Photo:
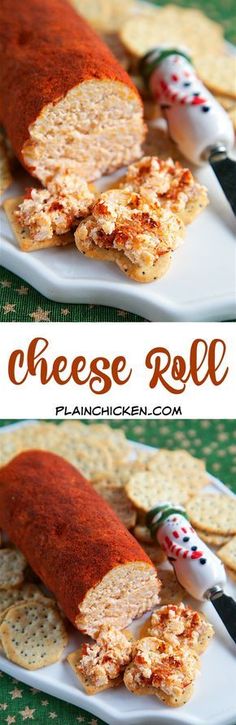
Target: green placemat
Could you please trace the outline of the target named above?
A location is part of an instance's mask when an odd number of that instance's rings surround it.
[[[128,312],[109,307],[85,304],[64,304],[52,302],[36,291],[19,277],[11,274],[5,270],[1,270],[0,275],[3,297],[0,307],[0,321],[89,321],[135,321],[143,321],[140,317]],[[206,14],[223,25],[226,39],[236,44],[236,9],[235,0],[198,0],[194,2],[187,0],[177,0],[175,4],[182,6],[199,8]],[[168,4],[168,0],[153,0],[154,4],[164,5]],[[8,287],[3,286],[8,283]]]
[[[125,421],[117,423],[111,420],[111,426],[122,428],[130,439],[150,445],[171,448],[184,448],[194,455],[205,458],[208,471],[218,477],[236,493],[236,426],[235,421],[220,420],[182,421],[152,421]],[[96,725],[103,722],[89,713],[28,687],[0,672],[0,722],[4,725],[19,725],[23,722],[32,720],[37,725],[47,725],[54,720],[60,725],[67,725],[81,723]],[[1,426],[14,421],[1,421]]]

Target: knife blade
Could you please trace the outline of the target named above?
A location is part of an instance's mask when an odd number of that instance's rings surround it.
[[[213,170],[216,175],[221,186],[230,204],[235,215],[236,215],[236,162],[228,157],[227,158],[226,150],[220,152],[216,149],[212,150],[208,160]]]
[[[197,76],[189,56],[186,52],[178,48],[169,48],[157,47],[150,51],[141,59],[139,67],[144,82],[152,96],[158,103],[167,122],[170,137],[176,144],[183,155],[193,163],[199,165],[209,162],[233,210],[236,215],[236,162],[228,156],[233,148],[235,139],[233,125],[225,110],[211,93],[204,86]]]
[[[225,594],[222,589],[218,587],[214,587],[214,588],[206,593],[206,598],[210,600],[213,605],[231,637],[236,644],[236,603],[234,599],[230,596]]]

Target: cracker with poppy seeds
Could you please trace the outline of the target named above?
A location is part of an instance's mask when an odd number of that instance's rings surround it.
[[[0,551],[0,590],[6,590],[17,587],[23,583],[24,577],[24,572],[27,563],[25,558],[22,553],[18,550],[14,548],[2,548]]]
[[[236,60],[235,55],[217,54],[213,52],[200,54],[195,59],[196,70],[202,81],[213,93],[225,95],[234,99],[236,98],[236,84],[235,80],[236,76]]]
[[[129,53],[136,58],[142,57],[143,55],[157,46],[163,45],[171,47],[183,46],[190,55],[195,57],[202,53],[204,54],[211,48],[213,52],[224,53],[223,32],[221,26],[208,18],[199,10],[192,8],[182,8],[171,4],[161,8],[155,8],[156,12],[149,15],[146,13],[133,15],[125,20],[119,32],[119,36],[124,46]]]
[[[196,611],[180,602],[179,604],[168,603],[156,610],[151,616],[149,630],[149,635],[155,637],[168,641],[172,644],[191,649],[196,654],[200,655],[207,649],[209,642],[214,634],[214,630],[212,626],[207,620],[203,613]]]
[[[32,583],[24,583],[20,588],[1,590],[0,593],[0,624],[5,617],[7,611],[11,607],[17,603],[24,601],[33,599],[43,601],[50,603],[52,600],[45,596],[38,586]]]
[[[200,492],[197,496],[193,496],[186,504],[186,508],[188,516],[193,526],[201,530],[218,534],[226,535],[236,534],[236,497],[230,496],[223,494],[204,493],[203,496]]]
[[[170,475],[174,477],[175,481],[181,485],[189,486],[189,494],[194,491],[200,489],[209,484],[209,477],[206,471],[204,460],[193,457],[190,453],[183,449],[172,450],[160,449],[148,458],[145,465],[146,469],[155,472],[163,473],[166,476]]]
[[[66,246],[73,243],[73,233],[71,232],[59,235],[53,234],[52,238],[39,241],[33,241],[29,234],[27,228],[22,228],[15,214],[18,208],[19,204],[23,201],[23,197],[19,197],[15,198],[11,198],[6,200],[3,204],[4,209],[13,232],[21,250],[26,252],[35,251],[42,249],[60,246]]]
[[[152,470],[145,469],[139,470],[132,475],[125,487],[126,492],[129,498],[136,507],[142,511],[147,512],[155,506],[158,501],[173,501],[179,504],[186,505],[190,495],[190,491],[189,486],[181,482],[181,480],[176,480],[173,472],[169,471],[166,473],[156,467]]]
[[[81,662],[83,655],[83,644],[77,650],[73,652],[68,655],[67,659],[76,676],[81,682],[87,695],[94,695],[105,690],[117,687],[122,683],[122,675],[121,675],[115,679],[110,680],[109,682],[99,687],[99,686],[92,685],[90,679],[86,675],[82,673],[81,666]]]
[[[7,612],[5,617],[0,627],[0,633],[1,641],[6,657],[13,662],[28,670],[34,670],[52,664],[60,659],[64,649],[68,642],[68,636],[64,622],[56,606],[49,602],[32,599],[12,606]]]
[[[227,567],[229,567],[232,571],[236,572],[236,536],[235,536],[229,540],[227,544],[220,548],[217,553],[219,557]]]
[[[185,704],[190,698],[193,691],[194,681],[199,668],[199,657],[190,649],[158,638],[153,636],[145,636],[134,643],[131,663],[126,667],[124,675],[124,683],[128,690],[137,695],[154,695],[159,699],[171,707],[177,707]]]
[[[167,209],[151,202],[148,196],[133,192],[125,187],[112,188],[102,193],[92,206],[90,215],[79,224],[75,233],[75,242],[78,249],[86,256],[116,263],[123,272],[130,278],[143,283],[153,281],[163,275],[167,270],[170,260],[170,253],[178,247],[182,242],[185,231],[184,225],[180,218]]]
[[[96,634],[96,643],[84,643],[81,649],[74,653],[68,659],[77,675],[81,680],[88,694],[94,694],[99,691],[115,686],[121,681],[124,670],[131,660],[133,639],[128,631],[122,632],[115,626],[111,626],[103,625]]]
[[[196,531],[200,538],[201,538],[210,546],[217,547],[215,548],[220,547],[227,543],[231,537],[220,534],[218,534],[210,533],[206,531],[198,529],[196,529]]]

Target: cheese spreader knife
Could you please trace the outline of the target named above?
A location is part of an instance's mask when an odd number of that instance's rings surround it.
[[[233,640],[236,644],[236,601],[224,593],[223,589],[226,583],[226,575],[223,563],[208,547],[199,537],[189,522],[184,508],[164,501],[151,509],[147,514],[146,521],[153,537],[165,552],[175,571],[176,577],[179,582],[190,595],[200,601],[210,600]]]
[[[172,139],[186,158],[195,164],[200,165],[208,161],[217,177],[235,215],[236,213],[236,162],[227,156],[234,146],[234,129],[228,114],[208,90],[204,86],[197,76],[188,54],[179,49],[158,47],[149,52],[141,59],[140,70],[142,77],[152,96],[160,106],[167,121],[170,135]]]

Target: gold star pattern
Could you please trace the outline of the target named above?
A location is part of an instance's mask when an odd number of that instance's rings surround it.
[[[64,316],[68,316],[66,315],[70,314],[70,310],[67,308],[61,308],[61,315]]]
[[[23,721],[24,721],[28,719],[34,720],[34,715],[35,709],[30,709],[27,705],[24,710],[20,711],[20,713],[22,716]]]
[[[25,286],[21,285],[21,287],[20,288],[16,288],[15,291],[18,292],[19,295],[27,295],[29,290],[29,288]]]
[[[29,314],[29,317],[33,318],[35,322],[45,322],[50,321],[48,316],[50,315],[50,311],[48,310],[43,310],[39,305],[35,311]]]
[[[50,712],[49,714],[49,718],[52,719],[53,719],[57,718],[57,714],[54,712]]]
[[[13,700],[18,698],[22,698],[22,690],[17,689],[19,688],[14,688],[10,693],[12,697],[10,698]]]
[[[4,711],[6,710],[8,706],[7,707],[7,703],[0,703],[0,710]]]
[[[44,706],[46,706],[50,703],[46,700],[42,700],[44,701],[41,701],[41,705]]]
[[[8,724],[6,725],[11,725],[16,722],[15,717],[16,716],[9,716],[11,715],[7,716],[6,720],[4,721]]]
[[[16,310],[15,311],[16,304],[7,303],[7,304],[3,306],[4,315],[7,314],[14,312],[15,314]]]
[[[11,287],[11,283],[10,281],[6,279],[7,280],[2,280],[1,282],[1,286],[4,288],[9,288]]]

